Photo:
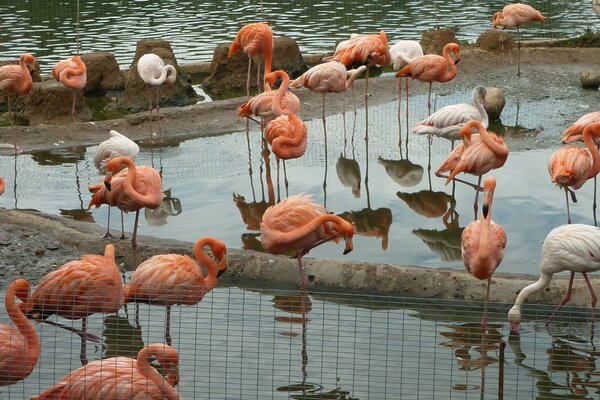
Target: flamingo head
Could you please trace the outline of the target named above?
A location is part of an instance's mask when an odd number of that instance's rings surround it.
[[[154,343],[147,346],[150,348],[150,353],[155,356],[167,378],[168,383],[173,386],[177,385],[179,381],[179,372],[178,368],[179,358],[177,351],[172,347],[163,343]]]
[[[492,19],[492,27],[495,28],[504,29],[504,18],[502,12],[498,11],[494,13]]]
[[[508,315],[508,319],[510,326],[511,333],[512,332],[518,333],[520,325],[521,317],[520,305],[515,305],[509,310]]]
[[[352,240],[354,233],[354,226],[349,222],[343,219],[342,219],[339,224],[337,229],[342,237],[344,238],[345,242],[345,246],[343,254],[345,255],[349,253],[353,250],[353,245]]]
[[[211,245],[211,250],[218,263],[218,267],[217,278],[220,278],[226,270],[228,266],[226,255],[226,248],[225,244],[219,241],[215,241],[217,242],[212,246]]]
[[[485,87],[480,85],[474,89],[475,95],[479,102],[484,108],[486,104],[486,96],[487,92]]]
[[[289,77],[286,72],[281,70],[277,70],[266,75],[264,79],[265,84],[267,84],[271,87],[274,87],[275,84],[278,79],[279,78],[284,79],[284,76],[289,78]]]
[[[29,298],[29,289],[30,287],[28,281],[24,279],[17,279],[11,283],[9,289],[13,287],[15,291],[14,294],[18,299],[22,301],[22,302],[19,306],[20,309],[25,312],[31,311],[32,307],[32,303]]]
[[[483,217],[487,219],[492,205],[493,199],[493,195],[496,185],[496,179],[492,176],[488,176],[484,181],[484,189],[483,200],[482,213]]]
[[[562,134],[561,141],[564,144],[569,144],[578,141],[583,141],[583,136],[581,133],[577,134],[574,134],[570,132],[566,131]]]
[[[25,53],[20,56],[19,60],[23,62],[23,63],[31,74],[36,70],[35,65],[35,60],[31,53]]]

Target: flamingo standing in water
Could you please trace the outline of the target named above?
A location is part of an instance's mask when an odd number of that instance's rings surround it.
[[[123,306],[123,285],[120,272],[115,262],[115,250],[113,244],[106,244],[104,255],[84,255],[79,259],[68,262],[43,277],[31,294],[22,306],[27,313],[39,319],[44,319],[54,314],[64,318],[73,320],[82,319],[81,353],[80,357],[83,365],[87,363],[85,352],[85,337],[87,329],[87,316],[96,313],[115,313]]]
[[[134,161],[139,151],[139,146],[133,141],[124,135],[114,130],[109,131],[110,138],[100,143],[97,148],[94,159],[94,164],[101,174],[106,174],[106,163],[115,157],[126,156],[130,158]],[[109,203],[107,230],[104,238],[113,237],[110,233],[110,212],[111,204]],[[123,213],[121,210],[121,218],[122,234],[121,239],[125,239],[123,221]]]
[[[51,75],[58,81],[73,91],[72,107],[71,111],[73,123],[76,123],[75,115],[76,97],[76,90],[81,90],[85,87],[87,79],[86,73],[87,69],[85,63],[82,61],[80,56],[76,55],[64,60],[58,62],[51,71]]]
[[[140,77],[146,84],[148,90],[150,126],[152,131],[152,111],[153,107],[152,102],[152,97],[150,91],[150,86],[156,86],[156,107],[157,113],[158,127],[161,143],[163,140],[160,117],[159,98],[159,89],[162,84],[174,84],[177,78],[177,72],[174,66],[170,64],[165,64],[161,57],[153,53],[148,53],[140,57],[137,64],[137,70]]]
[[[35,61],[32,55],[28,53],[20,55],[18,65],[5,65],[0,67],[0,92],[7,94],[8,109],[11,120],[11,125],[13,125],[13,117],[11,109],[11,95],[26,96],[32,88],[33,83],[29,67],[35,66]],[[13,148],[14,154],[19,154],[20,150],[16,145],[16,131],[13,130]]]
[[[313,248],[330,240],[336,242],[342,237],[345,241],[344,255],[352,251],[352,238],[355,230],[351,224],[337,215],[329,214],[326,208],[312,201],[311,197],[303,194],[297,194],[289,197],[267,209],[263,215],[261,225],[261,243],[264,249],[273,254],[284,254],[290,252],[294,253],[294,257],[298,259],[298,267],[300,274],[300,288],[303,292],[306,287],[305,277],[301,262],[301,258]]]
[[[280,69],[265,76],[265,83],[272,86],[279,77],[282,81],[277,90],[269,90],[251,98],[238,107],[238,116],[251,118],[253,115],[261,118],[261,126],[264,127],[269,122],[278,116],[285,115],[299,114],[300,106],[299,98],[288,89],[289,85],[289,75]]]
[[[460,133],[463,143],[452,150],[448,157],[438,168],[435,174],[440,177],[444,177],[443,172],[450,172],[444,184],[448,184],[452,179],[457,180],[456,175],[462,172],[478,176],[478,182],[475,188],[474,215],[474,219],[477,219],[477,201],[483,175],[493,169],[500,168],[505,164],[509,151],[503,139],[499,137],[493,132],[487,131],[479,121],[471,120],[461,128]],[[480,133],[472,134],[473,127]]]
[[[460,50],[460,46],[455,43],[448,43],[443,47],[442,56],[430,54],[414,59],[412,62],[401,69],[394,75],[397,77],[410,77],[419,81],[429,83],[428,100],[428,115],[431,115],[431,92],[433,81],[442,83],[447,82],[455,78],[456,74],[456,65],[460,60],[459,54]],[[454,54],[454,59],[450,58],[450,53]]]
[[[226,250],[224,243],[213,238],[205,237],[197,240],[193,248],[194,256],[200,265],[190,257],[177,254],[161,254],[153,256],[139,265],[124,288],[124,296],[125,302],[141,302],[166,307],[166,325],[165,336],[167,344],[171,345],[170,322],[171,306],[179,304],[186,305],[193,305],[198,303],[204,296],[217,285],[219,277],[224,273],[227,267]],[[208,256],[204,250],[204,246],[209,246],[216,260]],[[202,271],[203,266],[206,270],[206,274]]]
[[[531,21],[539,21],[544,22],[545,18],[539,11],[529,5],[520,3],[516,3],[512,4],[509,4],[504,7],[502,11],[495,12],[492,18],[492,24],[493,28],[508,29],[516,27],[517,28],[518,42],[518,71],[517,76],[520,76],[520,40],[519,27]]]
[[[132,237],[132,247],[135,252],[137,245],[136,236],[139,218],[139,210],[145,207],[155,209],[161,205],[163,195],[160,175],[154,168],[147,166],[136,166],[130,158],[122,156],[110,160],[106,165],[106,175],[103,182],[89,187],[93,194],[88,207],[94,206],[98,207],[103,204],[113,205],[126,212],[135,211],[136,215]],[[124,164],[126,169],[120,170]]]
[[[529,296],[548,287],[554,274],[565,271],[570,271],[570,278],[568,288],[564,298],[545,322],[547,326],[560,308],[569,302],[571,297],[573,280],[575,273],[582,273],[591,296],[592,316],[596,305],[597,297],[586,273],[594,272],[600,270],[600,228],[582,224],[567,224],[553,229],[547,236],[543,244],[540,265],[540,276],[539,280],[525,287],[518,295],[514,305],[508,313],[508,318],[512,332],[518,332],[521,316],[521,306]]]
[[[487,280],[487,287],[485,299],[484,314],[481,324],[483,331],[487,326],[487,304],[489,300],[490,287],[492,276],[502,260],[507,239],[504,229],[499,225],[495,223],[491,220],[493,196],[496,185],[496,179],[492,176],[488,176],[484,182],[484,188],[482,212],[480,220],[474,221],[466,226],[461,235],[461,251],[463,263],[468,272],[479,280]]]
[[[473,120],[479,121],[486,130],[490,121],[484,107],[485,103],[486,89],[482,86],[476,86],[472,93],[472,99],[470,104],[465,103],[450,105],[443,107],[426,118],[413,127],[412,132],[419,134],[426,134],[440,137],[451,140],[453,149],[455,140],[460,139],[459,133],[461,129],[468,121]]]
[[[264,59],[264,79],[271,71],[272,55],[274,46],[273,35],[271,28],[268,24],[260,22],[261,23],[251,23],[244,26],[239,30],[233,42],[230,46],[228,52],[228,58],[230,58],[240,49],[249,56],[246,88],[248,97],[250,94],[250,75],[252,60],[254,59],[257,66],[257,88],[260,93],[260,64],[261,58]],[[265,89],[268,89],[268,83],[264,82]]]
[[[390,53],[394,72],[395,71],[399,71],[415,59],[424,55],[420,42],[412,40],[400,40],[390,47]],[[398,81],[398,110],[397,114],[398,120],[400,120],[401,100],[401,78]],[[406,112],[408,116],[408,101],[409,97],[408,88],[408,78],[405,78],[406,106]]]
[[[337,61],[330,61],[314,66],[290,83],[290,88],[296,88],[305,87],[314,92],[323,94],[323,98],[322,117],[324,125],[325,123],[325,97],[326,93],[345,93],[353,84],[360,74],[364,72],[367,67],[363,65],[356,69],[351,70],[347,70],[345,65]],[[345,113],[345,94],[344,96],[344,115]]]
[[[178,370],[179,358],[177,351],[168,345],[160,343],[153,343],[146,346],[139,351],[136,359],[125,357],[113,357],[94,361],[73,371],[56,384],[39,395],[32,398],[32,400],[57,399],[135,399],[139,398],[177,400],[181,399],[177,391],[172,385],[176,385],[180,379]],[[150,359],[156,359],[160,365],[161,369],[167,376],[166,380],[150,363]]]
[[[26,299],[28,298],[29,289],[29,285],[27,281],[23,279],[17,279],[10,284],[5,295],[5,305],[7,313],[14,325],[10,325],[0,324],[0,386],[9,385],[26,378],[32,371],[38,360],[40,351],[40,342],[37,334],[32,324],[23,313],[20,308],[15,302],[15,296]]]
[[[600,138],[600,122],[596,122],[586,126],[583,130],[582,135],[583,141],[587,147],[587,151],[577,146],[568,146],[559,149],[552,154],[548,162],[548,169],[552,182],[565,190],[565,194],[567,211],[567,223],[571,224],[568,196],[570,193],[573,201],[576,202],[576,197],[574,191],[580,188],[589,179],[596,176],[600,171],[600,152],[592,137],[596,138]]]

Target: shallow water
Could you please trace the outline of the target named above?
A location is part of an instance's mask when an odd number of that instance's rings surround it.
[[[437,21],[441,27],[456,27],[458,40],[472,42],[485,30],[491,29],[490,19],[492,14],[503,7],[505,1],[437,2],[406,1],[393,3],[372,0],[368,2],[350,0],[339,2],[328,0],[316,3],[309,1],[283,2],[279,1],[245,2],[234,0],[210,2],[196,0],[180,1],[169,0],[160,2],[144,0],[134,2],[110,1],[93,1],[69,2],[54,0],[31,0],[22,2],[4,2],[0,7],[3,17],[0,23],[0,59],[14,59],[24,52],[32,52],[41,64],[43,73],[47,73],[58,60],[76,53],[79,35],[80,52],[103,51],[113,52],[122,68],[128,68],[134,55],[136,42],[142,38],[162,38],[170,42],[179,62],[187,63],[211,60],[215,45],[232,41],[241,25],[260,20],[260,4],[264,3],[264,20],[272,26],[276,36],[286,35],[297,40],[301,51],[307,53],[320,53],[331,51],[337,40],[347,38],[350,33],[364,33],[385,30],[391,43],[401,39],[419,39],[422,32],[434,28]],[[592,12],[589,0],[564,1],[528,1],[548,18],[544,25],[533,23],[522,30],[522,37],[533,39],[571,37],[582,33],[587,28],[595,30],[600,27],[600,19]],[[77,15],[77,2],[81,8]]]
[[[504,398],[566,398],[576,392],[582,399],[597,398],[598,392],[595,341],[587,319],[590,310],[572,310],[571,314],[563,314],[546,329],[542,322],[551,310],[527,308],[528,315],[519,335],[510,335],[504,320],[508,305],[496,304],[491,308],[490,324],[483,337],[479,323],[482,311],[480,304],[449,301],[442,302],[410,299],[315,293],[302,297],[298,292],[220,287],[213,290],[197,306],[172,308],[173,346],[179,350],[181,379],[178,388],[183,398],[204,399],[287,399],[331,398],[336,399],[432,398],[451,399],[498,398],[500,365],[504,367]],[[164,307],[139,305],[139,325],[135,321],[135,305],[128,304],[129,319],[122,309],[117,316],[91,315],[88,328],[91,333],[104,335],[103,347],[88,343],[86,355],[90,361],[109,356],[132,356],[145,344],[164,341]],[[15,399],[27,398],[41,392],[79,365],[79,337],[42,323],[36,329],[41,337],[42,354],[35,369],[27,379],[11,386],[0,388],[0,394]],[[6,314],[0,313],[0,322],[7,322]],[[79,320],[72,325],[79,328]]]
[[[431,178],[428,173],[428,147],[426,139],[411,133],[408,137],[408,162],[404,122],[402,130],[402,152],[398,146],[398,123],[396,119],[396,103],[392,102],[369,109],[370,135],[368,154],[364,139],[365,121],[364,108],[346,115],[346,132],[341,114],[327,117],[327,163],[325,157],[323,127],[320,119],[307,121],[309,136],[307,152],[303,157],[285,163],[290,193],[307,193],[332,211],[354,221],[357,230],[352,253],[342,256],[343,246],[329,243],[311,251],[310,257],[343,259],[434,267],[463,268],[460,259],[460,232],[473,218],[474,190],[462,184],[444,186],[444,180],[433,174],[450,150],[450,142],[435,138],[431,148]],[[261,153],[258,127],[252,127],[249,154],[246,132],[241,131],[219,136],[187,140],[163,149],[154,149],[143,146],[137,164],[152,165],[161,171],[165,194],[160,210],[143,212],[139,234],[190,241],[206,235],[218,238],[233,248],[260,248],[258,225],[269,200],[266,182],[266,170]],[[493,215],[494,220],[503,226],[508,236],[508,244],[500,271],[537,274],[541,245],[546,235],[553,227],[566,223],[564,192],[552,185],[545,164],[553,149],[511,152],[504,167],[492,173],[497,179]],[[95,147],[29,153],[18,157],[0,156],[0,174],[6,178],[7,188],[0,200],[1,207],[38,210],[107,225],[107,207],[86,211],[90,196],[86,187],[101,180],[93,165]],[[507,104],[503,114],[504,125],[496,125],[495,130],[504,132],[509,149],[523,141],[553,148],[565,124],[556,109],[572,107],[578,100],[571,98],[556,98],[548,104],[548,100],[523,102],[517,112],[517,104]],[[573,222],[593,224],[593,182],[589,182],[577,192],[578,203],[571,206]],[[422,106],[426,99],[422,96],[413,96],[409,127],[426,113]],[[283,180],[277,185],[275,160],[270,157],[270,168],[274,199],[286,196]],[[470,93],[460,91],[437,99],[436,107],[468,100]],[[339,176],[360,176],[360,189],[355,191],[343,185]],[[415,174],[412,179],[399,179],[397,173],[408,168]],[[131,232],[134,214],[130,213],[125,218],[126,231]],[[118,214],[113,211],[113,229],[119,229]],[[465,175],[465,179],[475,183],[475,177]],[[382,162],[388,165],[390,177]]]

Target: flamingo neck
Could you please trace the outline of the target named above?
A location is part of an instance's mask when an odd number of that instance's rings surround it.
[[[281,159],[289,159],[298,157],[303,154],[306,148],[306,142],[307,130],[305,125],[299,118],[294,115],[288,116],[288,121],[292,128],[291,130],[292,136],[281,135],[273,139],[271,146],[273,153]],[[299,156],[298,153],[302,153]]]
[[[586,128],[583,132],[583,141],[590,153],[592,160],[592,166],[588,175],[588,179],[596,176],[600,171],[600,153],[597,146],[593,140],[592,136],[596,138],[600,137],[600,130],[597,131],[590,128]]]
[[[475,108],[479,114],[480,115],[482,124],[484,124],[488,125],[489,123],[489,118],[487,114],[487,112],[484,107],[480,100],[479,96],[476,94],[473,98],[471,103]]]
[[[153,202],[154,196],[150,193],[144,195],[135,190],[134,185],[137,175],[137,167],[130,158],[126,157],[122,157],[123,159],[122,163],[126,164],[128,171],[123,182],[124,190],[129,197],[136,202],[138,202],[141,204],[148,204],[148,202]]]
[[[270,85],[266,82],[265,77],[269,74],[271,73],[272,63],[272,51],[273,51],[272,47],[267,46],[264,51],[264,66],[263,85],[265,89],[266,90],[270,90]]]
[[[39,354],[40,342],[37,334],[32,324],[29,320],[23,313],[20,308],[15,302],[15,297],[17,289],[17,286],[13,284],[8,289],[5,296],[5,306],[9,317],[13,323],[26,340],[28,349],[28,356],[37,360]]]
[[[346,89],[350,88],[355,80],[367,69],[367,67],[363,65],[356,69],[353,69],[347,72],[347,79],[345,83],[345,85]]]
[[[456,68],[454,60],[450,57],[449,50],[446,46],[443,50],[443,58],[445,59],[447,68],[445,73],[440,79],[436,79],[436,81],[441,83],[449,81],[453,79],[456,75]]]
[[[136,361],[137,367],[144,376],[156,384],[156,385],[161,391],[164,397],[168,400],[182,400],[175,388],[165,380],[163,376],[156,371],[149,363],[149,358],[152,356],[158,356],[153,351],[151,347],[147,346],[138,353],[138,357]]]
[[[546,288],[550,283],[554,274],[541,271],[539,280],[525,287],[518,295],[513,308],[517,308],[520,309],[520,307],[529,296],[542,290]]]
[[[492,136],[483,126],[482,124],[478,122],[469,125],[477,128],[479,134],[482,141],[497,157],[501,157],[506,158],[509,152],[507,147],[503,144],[499,144]]]
[[[18,93],[27,93],[32,88],[33,83],[30,72],[26,65],[25,57],[20,57],[19,61],[19,65],[21,73],[24,78],[19,81]]]
[[[150,85],[157,86],[164,84],[162,83],[167,83],[171,84],[175,82],[176,78],[176,71],[175,67],[169,64],[165,64],[162,68],[160,76],[157,78],[151,75],[149,77],[148,82]]]
[[[288,115],[292,112],[287,108],[282,108],[282,101],[288,89],[289,83],[289,76],[285,73],[281,73],[276,75],[282,79],[281,84],[275,97],[272,103],[272,109],[273,113],[277,116],[282,115]]]
[[[342,224],[347,222],[337,215],[331,214],[323,214],[316,218],[315,218],[303,226],[288,232],[278,232],[277,234],[278,240],[289,243],[294,242],[302,238],[315,231],[323,225],[329,222],[334,224],[337,232],[343,233]]]
[[[215,286],[218,280],[217,276],[220,269],[220,265],[215,262],[204,250],[204,246],[208,245],[212,250],[217,242],[212,238],[203,238],[198,240],[195,244],[193,249],[193,253],[195,257],[201,265],[205,268],[207,273],[203,277],[203,281],[205,286]]]

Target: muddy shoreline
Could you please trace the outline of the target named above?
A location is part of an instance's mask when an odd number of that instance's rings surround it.
[[[0,274],[2,287],[16,277],[26,277],[35,283],[46,273],[67,261],[86,253],[102,253],[106,242],[100,239],[103,230],[97,225],[31,211],[19,211],[0,208]],[[515,54],[494,54],[474,49],[462,51],[456,80],[437,88],[441,93],[471,88],[478,84],[501,87],[505,92],[508,101],[518,92],[526,92],[529,99],[540,100],[562,95],[559,88],[566,85],[579,86],[579,72],[597,67],[600,63],[600,48],[523,48],[523,76],[517,88]],[[485,284],[474,279],[461,269],[431,268],[311,259],[307,258],[305,266],[311,279],[309,289],[317,291],[334,291],[447,299],[481,300]],[[45,125],[15,128],[18,143],[26,152],[63,148],[78,145],[95,145],[107,138],[109,129],[120,131],[135,140],[147,140],[147,113],[136,113],[120,119],[73,125]],[[245,98],[203,103],[186,107],[161,109],[163,131],[168,140],[178,141],[194,137],[211,136],[244,129],[246,123],[236,117],[235,111]],[[229,269],[224,278],[224,284],[239,286],[265,286],[287,288],[297,288],[297,272],[294,261],[287,258],[228,248]],[[116,241],[118,262],[123,270],[131,270],[138,263],[155,254],[167,252],[190,253],[192,243],[143,237],[134,261],[128,241]],[[511,302],[523,287],[538,277],[509,275],[498,272],[493,280],[492,301]],[[370,92],[369,105],[381,104],[396,99],[396,79],[388,73],[383,76],[369,81]],[[566,279],[556,278],[548,289],[528,299],[528,303],[558,303],[563,296],[567,283]],[[321,114],[321,96],[301,89],[298,93],[302,104],[302,118],[307,119],[319,118]],[[511,151],[548,147],[548,143],[529,138],[512,141]],[[587,306],[590,302],[584,283],[577,281],[571,305]],[[327,106],[327,114],[340,113],[344,104],[339,96],[329,96]],[[575,108],[561,111],[563,119],[570,123],[587,111]],[[4,126],[0,131],[0,143],[12,143],[13,129]],[[364,79],[355,83],[358,107],[363,107],[362,95]],[[426,85],[412,84],[411,95],[426,93]],[[600,279],[592,279],[596,285]]]

